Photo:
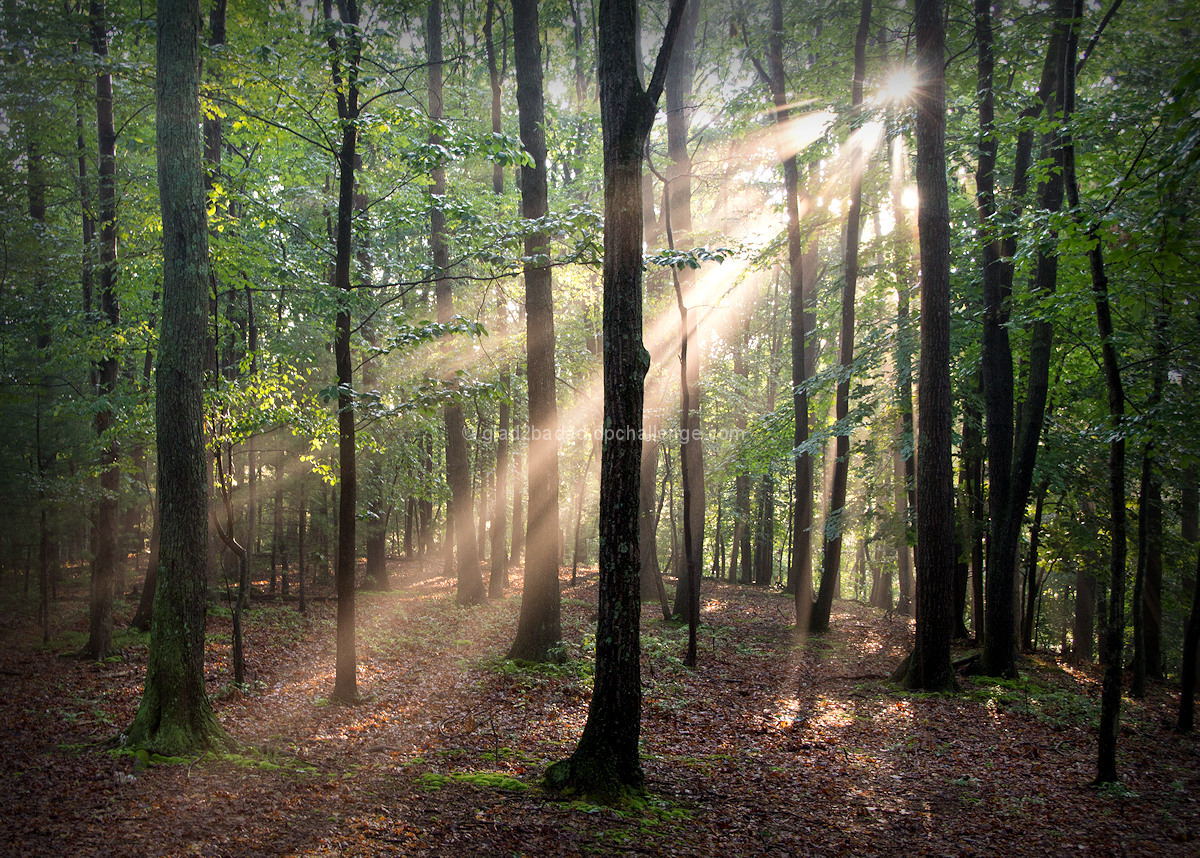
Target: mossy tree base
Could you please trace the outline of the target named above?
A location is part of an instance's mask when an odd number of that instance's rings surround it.
[[[619,807],[634,803],[645,795],[645,779],[640,767],[629,768],[618,765],[618,761],[610,755],[582,754],[577,750],[570,758],[552,764],[546,771],[542,786],[549,791],[566,796],[580,797],[599,804]]]
[[[204,706],[203,711],[188,713],[181,717],[182,713],[166,710],[152,702],[148,706],[145,699],[133,722],[124,734],[124,746],[133,749],[143,749],[149,753],[169,757],[193,756],[208,751],[236,751],[239,744],[226,734],[209,707]]]
[[[905,690],[935,693],[956,693],[959,689],[958,682],[952,670],[938,671],[931,675],[926,675],[920,668],[919,660],[910,652],[902,661],[888,679]]]

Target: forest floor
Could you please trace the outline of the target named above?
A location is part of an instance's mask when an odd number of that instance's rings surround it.
[[[1171,731],[1177,690],[1154,684],[1145,700],[1124,702],[1119,757],[1124,782],[1116,789],[1093,790],[1100,674],[1042,657],[1026,660],[1019,682],[962,677],[958,695],[927,695],[899,692],[886,678],[911,645],[911,621],[851,602],[837,604],[830,634],[795,642],[790,596],[705,580],[699,669],[682,666],[687,628],[663,622],[657,605],[646,605],[643,620],[643,763],[649,790],[645,805],[618,810],[554,797],[538,788],[545,766],[570,754],[587,714],[597,588],[594,568],[563,588],[564,665],[525,668],[502,660],[519,614],[519,591],[481,608],[461,609],[439,567],[404,564],[392,568],[393,591],[358,594],[359,706],[332,705],[334,602],[316,599],[307,617],[297,613],[295,600],[255,599],[248,617],[247,650],[252,679],[243,690],[231,685],[229,610],[210,610],[207,677],[220,722],[245,748],[242,753],[143,765],[118,747],[117,736],[134,716],[147,664],[147,635],[118,633],[122,656],[91,664],[72,657],[85,639],[87,620],[82,581],[59,592],[50,645],[42,645],[32,611],[11,577],[0,583],[0,854],[17,856],[502,855],[1099,855],[1200,854],[1200,740]],[[118,624],[136,607],[118,599]]]

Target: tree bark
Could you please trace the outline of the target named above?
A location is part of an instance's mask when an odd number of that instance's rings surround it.
[[[988,675],[1015,677],[1017,656],[1014,585],[1019,554],[1018,544],[1045,414],[1054,329],[1048,320],[1036,320],[1030,327],[1027,387],[1018,425],[1014,426],[1012,358],[1008,329],[1015,235],[984,243],[984,297],[983,370],[987,419],[990,530],[986,590],[987,612],[981,670]],[[1024,118],[1070,112],[1065,97],[1069,74],[1062,71],[1074,67],[1073,0],[1058,0],[1036,105],[1023,114]],[[1037,206],[1047,214],[1060,210],[1064,193],[1062,136],[1057,129],[1043,135],[1042,158],[1052,158],[1057,167],[1037,190]],[[993,186],[995,131],[991,110],[991,66],[985,78],[981,64],[981,135],[990,148],[986,171],[982,159],[979,177]],[[1057,250],[1040,249],[1030,292],[1041,297],[1054,292],[1057,278]],[[1026,128],[1018,137],[1013,191],[1018,200],[1024,194],[1032,153],[1033,132]],[[977,37],[986,30],[989,64],[991,56],[991,18],[984,0],[976,0]],[[982,190],[978,195],[981,222],[987,224],[996,216],[994,196]],[[1050,243],[1055,243],[1057,232],[1052,231]]]
[[[356,0],[338,0],[339,19],[348,27],[343,31],[346,44],[340,46],[336,33],[331,32],[329,43],[332,59],[332,76],[338,91],[338,113],[342,128],[341,144],[338,153],[339,189],[335,242],[334,286],[340,298],[336,318],[335,354],[338,382],[339,493],[337,554],[335,574],[337,601],[336,666],[333,699],[346,703],[357,702],[355,583],[357,507],[356,414],[351,347],[352,328],[349,303],[352,292],[353,228],[355,173],[359,103],[358,78],[361,55],[361,38],[358,28],[359,12]],[[323,0],[326,21],[332,20],[331,0]],[[347,66],[342,68],[342,56],[346,56]]]
[[[680,462],[684,553],[675,596],[674,613],[689,623],[689,647],[685,662],[694,666],[694,626],[699,620],[699,585],[703,563],[704,495],[703,453],[700,435],[700,407],[698,317],[693,304],[695,273],[690,267],[672,270],[680,319]],[[691,3],[685,12],[667,72],[664,89],[669,167],[664,197],[663,218],[670,248],[688,247],[692,234],[691,199],[692,195],[691,164],[688,142],[692,106],[689,102],[693,87],[695,44],[699,4]]]
[[[555,374],[555,339],[551,269],[549,265],[549,235],[538,227],[526,234],[524,242],[528,397],[530,436],[528,447],[528,522],[524,584],[518,629],[508,657],[533,661],[556,659],[561,641],[561,603],[559,573],[559,479]],[[540,56],[540,32],[537,0],[513,0],[514,61],[521,141],[535,164],[521,168],[522,215],[530,222],[545,217],[548,211],[544,100]]]
[[[950,644],[953,631],[952,588],[954,569],[953,461],[951,456],[952,396],[950,365],[950,233],[945,151],[945,99],[943,10],[941,0],[917,0],[914,18],[917,74],[923,83],[915,96],[916,178],[919,197],[918,222],[922,276],[921,307],[921,334],[917,479],[917,569],[915,606],[916,636],[914,651],[895,677],[910,689],[945,690],[956,686],[950,658]]]
[[[209,543],[206,453],[203,432],[203,370],[209,259],[201,150],[199,96],[199,37],[201,18],[198,0],[158,0],[156,145],[164,247],[162,325],[156,383],[156,412],[161,533],[158,576],[144,693],[136,717],[126,732],[127,745],[145,747],[165,755],[183,755],[226,741],[208,702],[204,680],[205,580]]]
[[[451,402],[443,408],[446,436],[446,470],[451,492],[457,578],[456,602],[465,605],[479,604],[487,599],[479,561],[477,537],[474,518],[469,463],[462,406]],[[430,241],[432,249],[438,322],[448,324],[454,315],[452,281],[448,276],[449,260],[445,214],[441,204],[446,192],[444,166],[439,164],[431,171],[433,203],[430,210]],[[440,145],[441,135],[436,126],[444,118],[443,91],[442,0],[431,0],[426,17],[429,62],[428,75],[429,115],[435,126],[430,139],[431,144]]]
[[[594,687],[584,731],[572,756],[547,769],[546,785],[613,801],[644,788],[639,752],[641,701],[638,512],[640,481],[643,382],[650,358],[642,343],[642,218],[640,201],[642,158],[686,0],[672,0],[662,44],[648,88],[643,89],[638,78],[639,59],[636,50],[636,5],[634,0],[601,0],[599,7],[599,79],[604,155],[605,218],[603,287],[604,339],[604,437],[602,445],[599,609]]]
[[[850,452],[850,431],[843,425],[849,413],[850,376],[854,355],[854,329],[856,290],[859,265],[858,257],[861,221],[863,172],[865,168],[862,143],[858,134],[852,134],[850,144],[850,196],[845,233],[845,259],[840,332],[840,371],[836,394],[835,417],[842,428],[836,437],[834,469],[827,515],[820,585],[809,626],[812,634],[828,631],[832,606],[839,580]],[[871,0],[861,0],[859,24],[855,40],[851,111],[855,115],[862,109],[865,72],[865,54],[871,14]]]
[[[119,360],[115,354],[107,353],[100,359],[98,367],[98,393],[101,399],[94,418],[94,428],[101,445],[100,496],[97,502],[93,527],[94,554],[90,585],[89,612],[89,638],[79,655],[94,660],[102,660],[110,654],[113,629],[113,603],[118,549],[117,535],[120,481],[118,440],[113,436],[114,414],[110,400],[117,392]],[[93,55],[98,69],[95,79],[95,96],[98,142],[99,279],[102,320],[113,335],[121,320],[117,292],[117,250],[116,133],[114,124],[112,79],[109,70],[106,10],[104,0],[91,0],[89,11]]]

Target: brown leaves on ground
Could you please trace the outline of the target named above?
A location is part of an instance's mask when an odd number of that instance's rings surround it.
[[[546,765],[569,754],[587,716],[596,592],[594,572],[564,591],[565,665],[519,666],[502,660],[516,625],[520,593],[481,608],[459,608],[439,565],[404,564],[392,573],[399,590],[359,596],[359,706],[332,706],[333,602],[316,601],[308,617],[297,615],[294,602],[257,601],[247,621],[248,688],[230,689],[228,612],[217,610],[209,620],[208,684],[223,726],[249,747],[244,754],[149,766],[111,750],[136,709],[146,664],[145,638],[126,638],[124,659],[90,665],[68,658],[87,619],[81,593],[55,605],[57,639],[41,647],[28,604],[7,594],[2,623],[0,725],[0,853],[16,855],[600,855],[1200,854],[1200,743],[1169,730],[1176,689],[1156,685],[1144,701],[1125,700],[1119,761],[1125,782],[1119,790],[1092,790],[1099,673],[1037,658],[1015,684],[964,677],[958,696],[928,696],[899,693],[885,678],[911,644],[910,622],[852,603],[839,603],[829,635],[796,644],[789,596],[706,580],[700,669],[683,668],[686,628],[663,624],[649,605],[643,616],[644,762],[650,792],[644,807],[618,810],[556,799],[537,788]]]

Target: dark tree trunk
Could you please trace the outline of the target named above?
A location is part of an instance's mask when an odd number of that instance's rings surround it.
[[[112,79],[107,67],[108,49],[106,12],[103,0],[93,0],[90,4],[90,22],[93,53],[98,69],[95,80],[98,150],[99,269],[102,322],[115,332],[120,316],[117,294],[117,244],[116,133],[114,124]],[[93,528],[94,553],[90,586],[89,611],[89,637],[81,653],[82,657],[100,661],[110,654],[113,628],[113,602],[118,550],[117,537],[120,479],[118,442],[113,434],[114,416],[110,404],[97,409],[93,426],[101,443],[100,496],[96,506]],[[119,358],[111,353],[101,357],[98,368],[98,394],[106,400],[117,393]]]
[[[354,189],[359,105],[358,79],[361,48],[357,0],[338,0],[339,18],[347,27],[342,31],[347,43],[342,46],[333,30],[329,38],[334,83],[338,90],[338,113],[342,128],[341,144],[338,153],[339,186],[335,244],[334,285],[341,297],[336,318],[335,356],[338,380],[339,493],[337,554],[335,574],[337,601],[336,666],[333,699],[347,703],[357,701],[355,585],[357,508],[356,415],[351,347],[352,328],[349,305],[352,285]],[[332,20],[331,0],[323,0],[326,21]]]
[[[801,194],[798,163],[794,153],[782,156],[787,225],[789,272],[789,321],[792,393],[794,413],[793,446],[798,449],[807,442],[809,433],[809,411],[807,390],[808,366],[806,347],[810,326],[807,311],[811,297],[806,293],[804,236],[801,231],[799,206]],[[813,466],[811,452],[796,454],[794,468],[795,496],[789,527],[792,535],[786,586],[794,594],[797,632],[808,628],[812,611],[812,555],[811,546],[813,509],[812,496]],[[769,89],[775,109],[774,120],[777,126],[786,127],[791,115],[787,94],[783,52],[784,26],[782,0],[771,0],[771,29],[768,41],[768,69],[758,69]]]
[[[850,142],[850,198],[845,231],[845,259],[840,332],[840,371],[836,394],[835,417],[842,425],[849,413],[850,376],[854,355],[855,300],[859,266],[859,249],[864,161],[861,141],[856,134]],[[828,630],[832,605],[839,582],[846,501],[850,437],[848,428],[836,435],[834,468],[826,521],[820,585],[809,626],[809,632],[822,633]],[[851,112],[857,114],[862,108],[865,71],[865,54],[871,15],[871,0],[861,0],[858,30],[855,38]]]
[[[483,582],[473,510],[471,479],[462,408],[457,402],[444,406],[446,441],[446,469],[451,491],[457,585],[456,601],[464,605],[479,604],[486,600],[486,589]],[[441,203],[446,191],[444,166],[439,164],[431,171],[433,204],[430,211],[430,241],[432,249],[438,322],[448,324],[454,316],[452,282],[448,276],[449,260],[445,214]],[[429,59],[428,72],[429,113],[432,121],[440,122],[444,117],[443,89],[442,0],[432,0],[426,13],[426,30]],[[436,129],[431,135],[430,145],[441,145],[441,135]]]
[[[605,219],[603,288],[604,316],[604,429],[601,470],[599,615],[597,628],[594,688],[583,733],[572,756],[549,767],[545,778],[550,787],[611,799],[644,787],[639,751],[641,702],[640,657],[640,558],[638,538],[643,382],[650,358],[642,344],[642,220],[640,202],[642,156],[662,90],[666,68],[686,1],[672,0],[663,41],[648,88],[644,91],[638,79],[639,60],[636,51],[636,6],[633,0],[601,0],[599,8],[599,80],[604,152]]]
[[[526,296],[528,402],[530,433],[528,448],[528,523],[524,585],[519,625],[508,657],[542,662],[554,658],[561,641],[559,561],[559,482],[555,377],[555,339],[548,235],[540,230],[526,234],[524,275]],[[521,169],[522,214],[531,221],[545,216],[548,210],[544,106],[540,54],[540,38],[537,0],[513,0],[514,61],[521,142],[535,164]]]
[[[1133,596],[1134,628],[1133,682],[1130,693],[1139,698],[1144,696],[1146,678],[1162,678],[1161,634],[1162,622],[1162,575],[1163,563],[1162,478],[1157,461],[1157,444],[1152,436],[1143,449],[1138,524],[1138,551],[1135,586]],[[1144,410],[1153,415],[1160,404],[1167,375],[1169,348],[1167,332],[1170,310],[1169,304],[1161,302],[1155,306],[1152,339],[1154,355],[1151,371],[1151,392]]]
[[[1044,503],[1049,484],[1043,480],[1035,493],[1035,509],[1030,528],[1029,545],[1026,561],[1026,572],[1024,582],[1026,599],[1022,619],[1021,631],[1022,637],[1021,644],[1023,652],[1032,653],[1036,648],[1034,629],[1035,615],[1039,590],[1038,569]]]
[[[950,658],[950,644],[953,631],[952,590],[954,567],[953,461],[951,456],[952,396],[950,365],[950,236],[948,194],[946,182],[943,6],[940,0],[917,0],[914,18],[917,75],[924,82],[915,96],[916,180],[920,203],[918,222],[922,274],[919,412],[917,467],[917,570],[915,608],[916,634],[914,650],[895,677],[906,687],[927,690],[946,690],[956,685]]]
[[[984,298],[983,371],[987,417],[990,529],[986,589],[987,613],[981,670],[990,675],[1015,677],[1017,654],[1014,586],[1019,555],[1018,544],[1045,413],[1054,328],[1048,319],[1031,324],[1026,391],[1018,425],[1014,426],[1012,358],[1008,328],[1015,236],[1004,237],[1004,258],[1000,257],[999,239],[984,243]],[[1064,96],[1068,76],[1062,70],[1073,67],[1073,0],[1058,0],[1054,27],[1042,73],[1038,101],[1027,117],[1068,112]],[[1038,209],[1050,213],[1060,210],[1064,192],[1062,139],[1059,130],[1051,130],[1042,137],[1042,158],[1052,158],[1057,168],[1037,189]],[[990,9],[980,0],[976,6],[977,36],[986,28],[988,41],[987,87],[985,91],[981,65],[981,134],[993,150],[995,136],[991,99],[991,36]],[[1044,297],[1054,291],[1057,279],[1057,251],[1043,248],[1039,251],[1031,293]],[[1018,139],[1013,191],[1018,201],[1024,193],[1032,154],[1033,132],[1022,131]],[[978,197],[981,220],[985,222],[996,212],[993,194],[981,192]],[[994,151],[989,152],[986,174],[981,160],[980,177],[986,175],[987,188],[993,188]]]
[[[183,755],[225,741],[208,701],[204,680],[205,580],[209,542],[206,453],[203,432],[203,370],[209,259],[201,149],[199,97],[199,37],[201,18],[198,0],[160,0],[158,5],[156,142],[164,249],[162,323],[156,385],[156,410],[161,528],[159,567],[144,694],[137,713],[126,733],[128,746],[146,747],[164,755]]]
[[[1193,597],[1190,613],[1185,625],[1182,658],[1181,692],[1177,725],[1180,732],[1191,732],[1194,727],[1194,706],[1197,675],[1197,661],[1200,654],[1200,554],[1198,556],[1193,585]]]

